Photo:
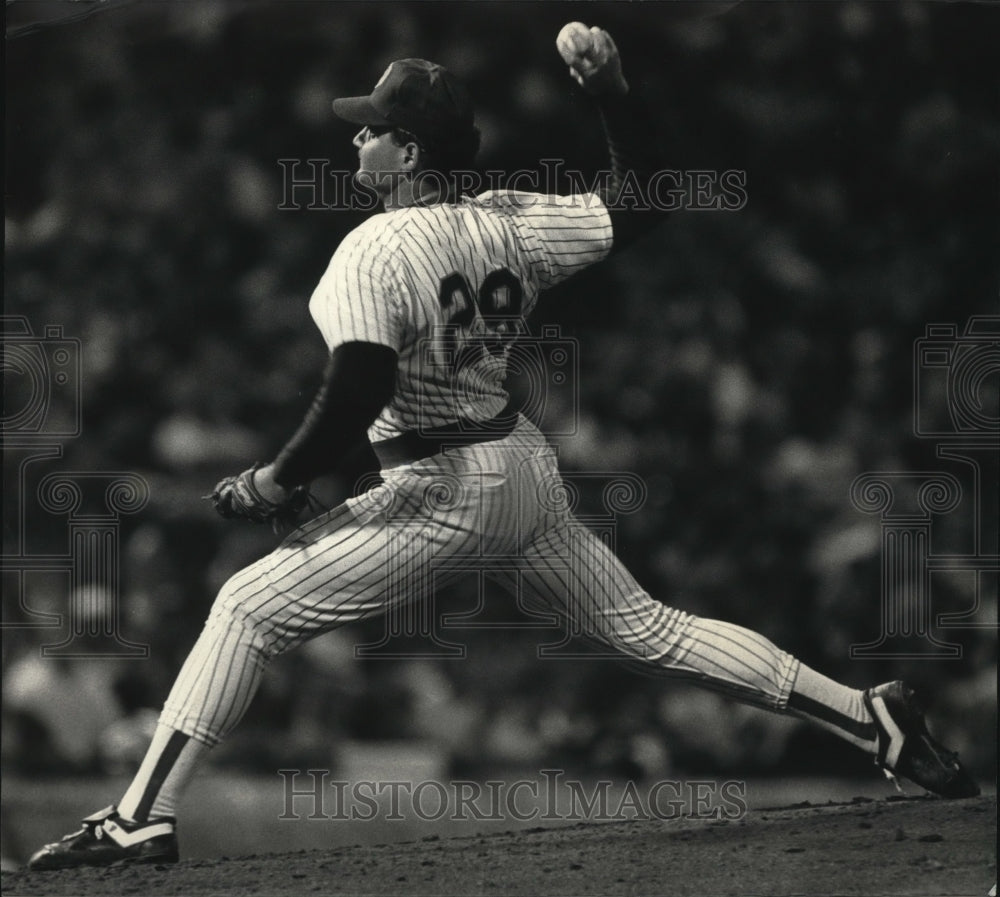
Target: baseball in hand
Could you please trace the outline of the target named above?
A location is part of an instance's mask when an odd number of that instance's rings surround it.
[[[570,22],[563,26],[558,35],[556,41],[557,49],[567,65],[572,65],[591,49],[592,37],[590,29],[581,22]]]
[[[556,47],[575,80],[591,93],[600,96],[625,93],[629,90],[622,73],[620,56],[613,40],[608,32],[596,26],[589,28],[581,22],[570,22],[561,29],[556,40]]]

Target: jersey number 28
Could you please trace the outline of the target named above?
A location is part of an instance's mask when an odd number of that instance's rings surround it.
[[[488,273],[475,294],[466,276],[460,272],[454,272],[441,280],[438,297],[441,306],[448,316],[443,347],[450,357],[455,369],[478,360],[489,354],[502,354],[522,331],[522,317],[523,287],[518,277],[508,268],[500,268]]]

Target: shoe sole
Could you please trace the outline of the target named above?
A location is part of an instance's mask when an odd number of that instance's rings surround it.
[[[136,865],[171,864],[179,862],[179,856],[175,854],[163,854],[120,858],[107,862],[72,862],[56,865],[28,866],[28,871],[35,872],[51,872],[69,869],[90,868],[111,868]]]
[[[904,685],[900,690],[898,700],[903,721],[902,725],[895,719],[883,695],[866,694],[866,704],[890,738],[884,756],[879,756],[879,764],[889,777],[902,776],[927,791],[947,798],[956,799],[978,796],[980,789],[956,762],[942,759],[953,754],[932,737],[926,725],[925,712],[922,704],[912,689]],[[902,753],[905,747],[913,741],[919,742],[924,752],[934,759],[947,780],[939,782],[939,789],[930,788],[911,775],[916,752],[911,749],[908,761],[903,760]]]

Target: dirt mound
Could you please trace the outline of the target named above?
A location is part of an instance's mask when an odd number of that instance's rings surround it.
[[[363,895],[671,895],[908,895],[986,895],[996,880],[996,795],[961,801],[945,801],[928,798],[872,800],[858,798],[850,804],[804,805],[751,812],[740,820],[681,819],[590,824],[448,839],[433,837],[408,843],[182,862],[178,865],[30,874],[22,872],[3,875],[3,893],[9,897],[52,895],[307,895],[311,893]]]

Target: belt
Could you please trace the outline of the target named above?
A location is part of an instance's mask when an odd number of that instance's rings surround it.
[[[373,450],[383,469],[415,462],[440,453],[446,449],[471,445],[503,439],[513,431],[518,421],[518,413],[508,404],[502,411],[488,421],[473,421],[469,419],[461,419],[449,424],[433,428],[407,431],[395,437],[371,444]]]

